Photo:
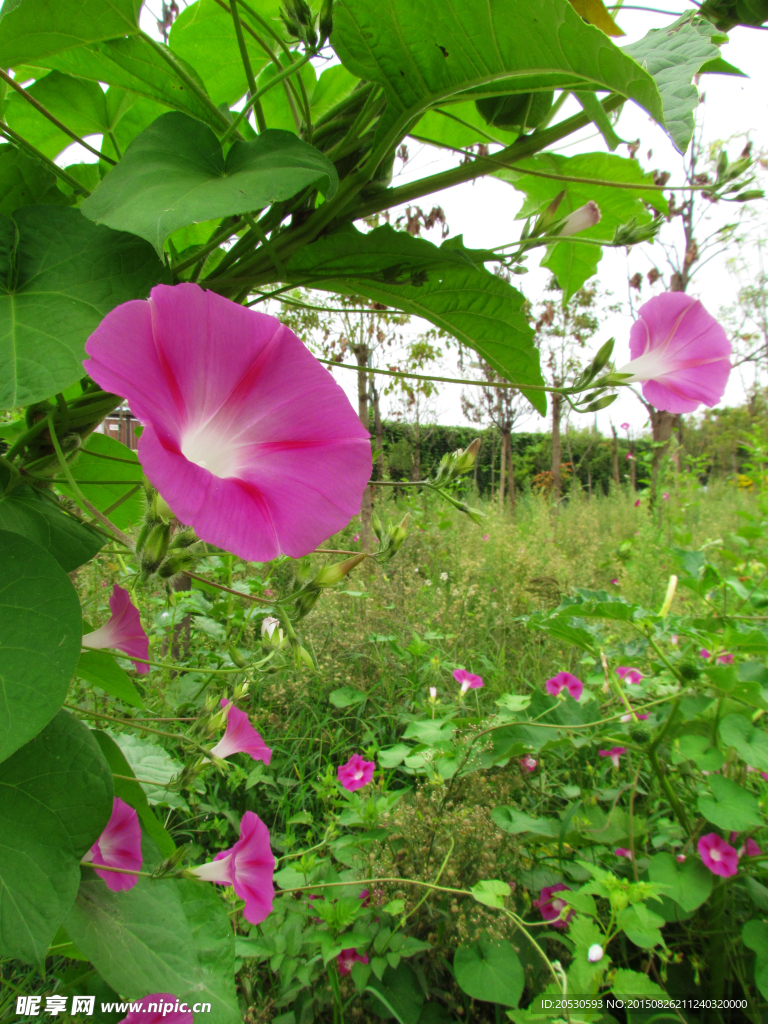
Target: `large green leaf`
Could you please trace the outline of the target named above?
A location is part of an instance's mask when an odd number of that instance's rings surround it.
[[[97,83],[74,78],[54,70],[38,80],[28,88],[28,92],[64,124],[80,136],[106,133],[114,128],[114,119],[108,109],[106,95]],[[54,157],[73,142],[71,137],[58,128],[17,93],[11,93],[5,117],[9,125],[25,139],[48,157]],[[122,111],[113,112],[119,115]]]
[[[6,493],[0,493],[0,530],[20,535],[35,543],[52,555],[65,572],[71,572],[95,556],[105,542],[105,537],[61,510],[55,497],[48,492],[41,492],[27,486],[20,486]],[[0,466],[0,491],[9,478]]]
[[[66,202],[64,194],[57,188],[55,175],[39,161],[29,156],[25,152],[10,145],[0,145],[0,214],[9,216],[20,207],[41,202],[56,204]]]
[[[79,453],[73,466],[74,476],[86,498],[99,510],[106,513],[112,522],[122,530],[139,525],[145,509],[142,484],[143,472],[136,453],[112,437],[99,433],[92,433]],[[67,484],[58,484],[58,488],[70,497],[74,497]],[[117,501],[121,503],[112,510]],[[100,481],[93,484],[87,481]]]
[[[194,67],[202,77],[210,96],[216,104],[231,104],[246,93],[248,86],[231,15],[213,0],[198,0],[184,9],[174,23],[169,38],[170,47],[175,53]],[[244,34],[252,68],[256,75],[270,58],[246,30]],[[263,17],[271,19],[277,29],[281,23],[276,20],[280,6],[279,0],[261,0],[258,11]]]
[[[330,197],[339,185],[335,169],[323,153],[287,132],[268,130],[252,141],[234,143],[224,158],[220,144],[209,127],[179,112],[162,115],[133,141],[118,165],[109,172],[95,192],[80,207],[90,219],[146,238],[161,253],[165,237],[184,225],[253,210],[292,196],[314,184]]]
[[[0,15],[0,66],[7,67],[30,62],[82,44],[133,34],[139,31],[138,18],[142,0],[14,0],[7,0]]]
[[[509,806],[500,806],[493,810],[491,816],[495,824],[503,831],[513,834],[531,833],[551,839],[560,837],[561,832],[561,825],[558,820],[547,818],[534,818],[523,812]]]
[[[158,743],[150,739],[144,739],[127,732],[123,732],[113,738],[123,753],[137,778],[142,780],[141,784],[150,804],[162,803],[177,807],[186,808],[186,803],[177,791],[169,790],[168,785],[173,778],[181,775],[182,765],[177,761]]]
[[[382,120],[386,129],[402,130],[422,111],[453,96],[470,90],[473,96],[558,88],[614,91],[639,103],[659,122],[663,119],[659,94],[649,74],[611,42],[603,32],[585,23],[566,0],[538,0],[534,16],[527,0],[507,0],[503,3],[489,3],[485,0],[455,0],[449,6],[439,0],[385,0],[335,0],[332,44],[347,68],[359,77],[382,85],[389,103]]]
[[[462,246],[461,238],[450,239],[440,247],[385,226],[366,234],[351,228],[323,238],[299,251],[287,262],[286,271],[292,281],[346,294],[359,294],[429,320],[481,354],[492,367],[524,390],[527,384],[542,384],[538,352],[532,344],[533,334],[524,313],[524,297],[510,285],[484,269],[481,260],[493,258],[491,253],[474,254]],[[529,399],[541,413],[547,408],[544,392],[528,392]]]
[[[0,954],[40,965],[55,933],[74,902],[80,882],[80,860],[98,838],[112,812],[112,779],[108,766],[89,730],[69,713],[61,710],[43,731],[0,765]]]
[[[143,788],[135,778],[135,774],[120,748],[108,734],[100,730],[94,730],[92,734],[98,743],[113,774],[114,795],[136,810],[144,830],[155,842],[162,856],[169,857],[173,855],[176,849],[173,839],[160,822],[149,804]]]
[[[640,40],[622,49],[643,66],[654,78],[663,102],[664,126],[679,152],[685,152],[694,131],[694,112],[699,102],[698,90],[692,83],[693,78],[710,62],[720,58],[720,50],[711,37],[717,31],[709,21],[686,14],[665,29],[652,29]]]
[[[146,297],[151,286],[167,275],[149,246],[137,238],[94,225],[75,209],[49,206],[35,206],[16,211],[14,221],[0,217],[0,409],[12,408],[41,400],[61,391],[83,376],[84,343],[108,311],[126,300]]]
[[[18,533],[0,531],[0,551],[4,552],[0,566],[0,621],[2,625],[2,637],[0,641],[0,762],[6,758],[38,733],[54,716],[62,704],[80,652],[81,628],[80,605],[72,583],[57,561],[45,550]]]
[[[61,52],[36,63],[43,67],[57,70],[76,77],[123,88],[170,107],[187,112],[206,121],[211,119],[211,111],[176,74],[155,48],[140,36],[129,36]],[[204,89],[202,82],[194,68],[181,61],[185,71]]]
[[[477,110],[474,101],[465,101],[428,110],[419,120],[409,134],[418,140],[450,148],[466,148],[478,143],[498,142],[506,146],[512,144],[517,134],[513,131],[506,131],[487,123]]]
[[[171,879],[155,881],[141,877],[130,891],[111,893],[101,880],[82,882],[77,899],[65,921],[66,931],[76,946],[94,965],[102,977],[126,998],[139,998],[151,992],[169,992],[192,1004],[203,1001],[212,1003],[211,1012],[204,1015],[208,1024],[240,1024],[241,1018],[234,990],[234,938],[226,913],[214,885]],[[144,868],[152,870],[159,858],[151,841],[145,835],[143,844]]]
[[[689,858],[680,864],[672,853],[658,853],[651,859],[648,870],[651,881],[664,886],[662,894],[677,903],[686,912],[693,912],[709,898],[713,885],[713,875],[699,859]]]
[[[380,981],[377,977],[370,977],[365,990],[371,995],[373,1007],[377,1016],[395,1020],[401,1024],[415,1024],[419,1021],[424,998],[424,993],[414,972],[410,966],[402,962],[395,968],[387,967]]]
[[[454,957],[453,965],[456,981],[462,990],[473,998],[512,1007],[517,1006],[523,990],[525,979],[522,965],[511,943],[506,939],[497,944],[481,940],[458,948]]]
[[[713,796],[699,796],[697,803],[699,812],[709,821],[724,830],[742,831],[762,826],[763,821],[757,798],[730,779],[715,775],[708,779]]]
[[[602,217],[598,224],[567,240],[549,246],[542,264],[555,274],[563,291],[563,303],[567,301],[597,269],[603,250],[599,245],[579,242],[578,237],[612,241],[616,228],[635,218],[639,224],[649,223],[652,218],[644,203],[649,203],[662,213],[668,213],[668,203],[661,192],[606,185],[594,185],[594,181],[616,182],[618,186],[653,184],[653,175],[644,173],[636,160],[598,152],[569,157],[553,153],[544,153],[495,173],[500,178],[509,182],[527,197],[516,217],[525,218],[537,214],[564,189],[565,193],[557,210],[557,217],[565,216],[592,200],[598,204]],[[539,177],[541,173],[588,180],[581,182]]]
[[[719,731],[721,741],[727,746],[733,747],[741,759],[748,765],[759,770],[768,771],[768,735],[765,730],[752,725],[748,718],[738,714],[732,714],[727,716],[720,722]]]
[[[75,671],[76,676],[98,687],[117,699],[134,707],[140,708],[144,707],[141,697],[127,674],[120,666],[113,655],[104,650],[91,650],[82,653]]]

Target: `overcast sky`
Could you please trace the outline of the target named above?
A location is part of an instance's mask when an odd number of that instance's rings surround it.
[[[757,149],[768,149],[768,62],[765,58],[768,32],[737,27],[730,34],[730,42],[722,48],[723,58],[746,73],[746,78],[711,74],[702,78],[701,89],[705,94],[704,129],[706,141],[733,140],[728,148],[732,159],[738,156],[746,134]],[[443,207],[452,235],[461,234],[469,247],[492,248],[517,240],[522,222],[515,219],[522,202],[522,194],[495,178],[487,177],[446,190],[420,201],[427,213],[433,201]],[[628,301],[628,277],[640,270],[644,276],[654,264],[667,269],[660,245],[636,247],[627,258],[625,250],[607,249],[599,266],[599,286],[612,294],[611,302],[623,302],[624,313],[609,316],[593,340],[594,350],[612,335],[616,339],[615,358],[619,366],[628,360],[628,333],[632,321]],[[637,156],[645,170],[662,169],[671,172],[670,184],[683,182],[683,162],[661,128],[639,107],[627,102],[616,129],[621,139],[641,141]],[[738,285],[721,257],[698,271],[689,289],[714,315],[734,302]],[[397,172],[394,184],[401,184],[454,166],[462,159],[457,155],[409,140],[410,161]],[[671,23],[688,5],[657,0],[658,9],[668,11],[668,15],[624,8],[616,17],[627,36],[617,41],[623,46],[644,36],[648,30]],[[648,415],[634,396],[624,390],[610,408],[598,414],[598,427],[608,433],[612,423],[630,422],[633,434],[642,433]],[[433,404],[432,417],[444,424],[467,424],[461,412],[461,386],[444,384]],[[545,250],[529,257],[530,272],[514,282],[532,302],[551,296],[544,292],[550,273],[536,265]],[[568,155],[607,149],[591,125],[557,150]],[[142,10],[141,27],[157,36],[156,16],[161,5],[157,0]],[[744,385],[738,373],[733,372],[724,403],[737,404],[743,399]],[[355,373],[338,370],[335,375],[356,404]],[[57,159],[62,165],[79,159],[92,160],[93,156],[73,145]],[[462,376],[450,352],[433,371],[448,376]],[[532,411],[518,429],[546,429],[542,418]],[[713,209],[713,226],[733,217],[733,209],[719,205]],[[768,202],[755,203],[759,226],[768,224]],[[639,303],[663,289],[661,283],[652,289],[645,280]],[[679,219],[664,230],[666,239],[680,234]],[[593,416],[572,418],[573,426],[586,426],[595,421]],[[430,325],[414,320],[413,334]],[[425,236],[440,242],[439,228]],[[563,117],[580,108],[575,108],[563,107]],[[626,157],[628,149],[621,145],[616,153]],[[394,220],[403,209],[392,209]]]

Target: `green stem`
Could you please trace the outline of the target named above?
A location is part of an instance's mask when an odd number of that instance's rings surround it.
[[[275,600],[258,597],[229,588],[224,585],[213,582],[204,577],[187,570],[181,574],[197,580],[217,589],[230,593],[235,594],[236,596],[271,606],[275,604]]]
[[[223,145],[230,135],[237,131],[237,126],[250,105],[254,107],[259,133],[264,132],[267,127],[257,87],[245,41],[241,22],[238,10],[238,0],[229,0],[229,5],[239,49],[251,97],[243,111],[233,122],[226,131],[221,141]]]
[[[80,864],[83,866],[115,873],[131,875],[137,877],[153,878],[154,877],[151,873],[135,870],[118,868],[96,863],[85,859],[81,859]]]
[[[262,95],[293,74],[311,59],[312,53],[307,53],[302,59],[279,72],[263,87],[254,91],[233,123],[222,138],[222,144],[226,141],[230,133],[235,130],[241,121],[252,107],[254,107],[261,132],[266,129],[266,121],[263,129],[260,122],[264,120],[263,110],[259,101]],[[236,0],[232,0],[234,6]]]
[[[210,760],[213,756],[211,750],[186,735],[157,730],[140,724],[134,724],[134,720],[128,720],[130,725],[138,730],[184,743],[188,743],[204,753]],[[86,717],[93,717],[125,725],[126,720],[64,703],[62,706],[69,710],[78,712]],[[156,785],[164,785],[159,781]]]
[[[278,275],[283,279],[287,276],[282,262],[274,247],[258,223],[249,214],[243,214],[252,231],[260,241],[263,249],[267,252],[273,264]]]
[[[62,168],[10,128],[4,121],[0,121],[0,133],[10,141],[27,150],[59,178],[70,186],[76,194],[81,194],[87,197],[91,194],[89,190]]]
[[[674,791],[669,781],[659,760],[655,749],[649,749],[648,754],[651,765],[662,788],[680,823],[690,837],[692,831],[686,810]]]
[[[22,98],[60,130],[100,159],[114,165],[118,162],[108,157],[92,146],[55,117],[50,111],[16,81],[4,70],[0,67],[0,78],[13,88]]]
[[[227,219],[225,227],[215,232],[206,244],[192,256],[174,265],[171,265],[171,272],[175,275],[201,261],[223,242],[236,233],[237,228],[240,218],[236,217]]]

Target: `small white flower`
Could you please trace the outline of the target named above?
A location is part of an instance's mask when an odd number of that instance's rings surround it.
[[[266,634],[270,640],[275,630],[275,629],[279,627],[279,618],[268,616],[263,619],[261,625],[261,635],[263,638]]]
[[[434,701],[436,699],[437,695],[437,691],[436,687],[433,686],[429,688],[430,699]]]
[[[419,568],[418,567],[414,567],[414,572],[417,573],[419,572]]]
[[[431,586],[432,585],[432,581],[428,579],[425,582],[426,587],[427,586]]]
[[[447,572],[442,572],[440,575],[440,580],[444,582],[448,580],[449,576]]]
[[[602,946],[598,944],[592,944],[588,950],[588,958],[589,962],[594,963],[598,962],[603,958],[604,952]]]

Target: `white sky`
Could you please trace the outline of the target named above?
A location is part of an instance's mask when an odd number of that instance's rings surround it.
[[[768,62],[766,58],[767,32],[738,27],[730,33],[730,42],[722,48],[723,57],[751,77],[708,75],[702,78],[701,89],[706,93],[705,138],[709,141],[735,139],[728,152],[735,159],[743,146],[742,135],[749,135],[756,150],[768,148]],[[522,202],[522,194],[495,178],[487,177],[417,200],[427,213],[434,202],[444,208],[451,235],[462,234],[468,247],[491,248],[517,240],[523,222],[514,220]],[[612,292],[612,302],[623,301],[627,312],[609,317],[593,341],[594,350],[612,335],[616,338],[615,357],[617,366],[628,360],[628,331],[632,321],[627,304],[627,278],[639,269],[644,275],[654,263],[666,271],[663,253],[658,245],[638,247],[627,257],[624,250],[606,249],[597,274],[602,288]],[[671,172],[670,184],[684,182],[682,159],[659,126],[639,107],[627,102],[616,129],[621,139],[642,141],[637,155],[645,169],[662,169]],[[738,285],[721,259],[710,262],[695,277],[688,291],[702,300],[712,314],[734,302]],[[397,185],[455,166],[462,157],[408,140],[410,159],[392,183]],[[649,29],[668,24],[688,6],[668,0],[655,0],[654,6],[670,12],[669,16],[624,8],[616,19],[628,35],[618,43],[624,45],[644,36]],[[643,406],[626,390],[610,407],[597,415],[598,427],[606,434],[612,423],[630,422],[634,435],[642,432],[647,417]],[[461,385],[443,384],[433,406],[434,419],[445,424],[466,424],[461,411]],[[543,297],[550,272],[537,267],[537,254],[528,259],[529,273],[514,282],[534,303]],[[591,125],[558,149],[569,155],[607,149]],[[738,373],[733,373],[723,403],[736,404],[743,400],[744,388]],[[161,5],[158,0],[142,10],[142,28],[157,36],[155,17]],[[75,144],[57,158],[60,164],[95,159]],[[355,374],[339,370],[334,374],[356,404]],[[449,376],[462,376],[449,354],[433,372]],[[518,429],[547,429],[543,420],[534,412],[518,424]],[[768,202],[756,204],[760,224],[768,227]],[[660,283],[652,290],[645,280],[640,302],[662,289]],[[573,418],[573,426],[587,426],[595,420],[593,416]],[[712,212],[724,221],[733,213],[721,205]],[[667,238],[682,231],[678,221],[665,229]],[[439,228],[424,236],[440,242]],[[414,332],[429,326],[414,320]],[[628,150],[621,145],[616,152],[625,157]],[[403,210],[392,209],[393,220]],[[566,104],[561,117],[572,112]]]

